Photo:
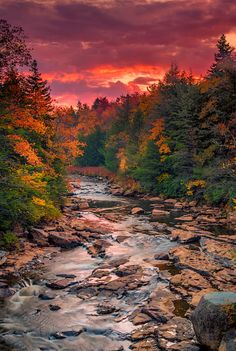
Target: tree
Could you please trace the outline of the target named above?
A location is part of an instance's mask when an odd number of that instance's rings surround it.
[[[217,49],[218,47],[218,52],[214,54],[215,60],[215,61],[211,66],[208,72],[209,72],[209,76],[219,76],[222,72],[222,63],[224,63],[224,61],[232,59],[231,58],[232,53],[234,49],[234,48],[230,46],[230,45],[227,41],[226,36],[223,34],[222,34],[219,39],[216,45]]]
[[[0,80],[4,79],[4,76],[6,72],[17,67],[28,66],[31,60],[31,56],[30,51],[26,44],[25,40],[26,38],[23,30],[21,27],[11,26],[6,20],[0,19]]]

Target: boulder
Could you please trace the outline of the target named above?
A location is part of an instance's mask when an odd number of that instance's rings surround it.
[[[45,230],[38,228],[32,227],[29,232],[30,236],[35,243],[40,246],[47,246],[49,245],[48,240],[48,234]]]
[[[236,331],[235,329],[231,329],[225,334],[222,340],[218,351],[235,351],[236,349]]]
[[[173,240],[177,240],[181,243],[190,243],[194,242],[199,241],[200,237],[199,234],[196,233],[191,231],[188,231],[180,229],[173,229],[171,232],[172,241]]]
[[[67,279],[60,279],[62,280],[51,281],[53,282],[48,282],[47,281],[46,286],[52,289],[58,290],[63,289],[64,289],[73,285],[77,284],[77,282],[73,280]]]
[[[197,338],[200,344],[207,347],[211,350],[215,351],[219,349],[221,342],[224,342],[221,346],[222,350],[224,350],[224,344],[227,344],[222,339],[230,329],[235,329],[236,323],[236,293],[228,292],[214,292],[205,295],[201,298],[200,302],[195,310],[192,314],[191,318],[195,332]]]
[[[81,241],[78,237],[71,234],[64,233],[50,232],[48,236],[48,239],[49,243],[62,248],[69,249],[73,248],[77,246],[81,245]]]
[[[136,207],[132,209],[131,212],[133,215],[143,214],[144,213],[144,209],[140,207]]]

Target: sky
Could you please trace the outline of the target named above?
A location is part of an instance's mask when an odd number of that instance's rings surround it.
[[[13,25],[22,26],[28,38],[28,43],[33,49],[33,56],[38,60],[39,66],[44,78],[48,80],[51,87],[53,96],[59,104],[76,105],[78,100],[91,104],[97,96],[106,96],[113,99],[123,94],[139,91],[145,91],[147,86],[154,83],[161,78],[172,63],[176,63],[184,70],[191,70],[195,76],[203,76],[213,61],[216,41],[221,34],[225,33],[231,44],[236,47],[236,1],[231,0],[85,0],[0,0],[0,18],[5,19]]]

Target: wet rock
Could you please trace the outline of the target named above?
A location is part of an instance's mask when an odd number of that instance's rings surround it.
[[[189,248],[185,247],[177,247],[175,248],[170,250],[170,257],[172,257],[182,268],[186,268],[191,269],[197,272],[202,275],[209,276],[210,276],[211,273],[219,271],[222,268],[219,264],[214,261],[215,260],[202,252],[193,250],[189,250]]]
[[[106,266],[108,266],[108,268],[113,267],[120,267],[118,266],[123,265],[127,263],[128,261],[129,263],[129,258],[123,257],[119,258],[112,259],[108,261]]]
[[[120,235],[116,237],[116,241],[119,243],[121,243],[128,239],[128,237],[124,235]]]
[[[131,210],[131,214],[135,215],[142,214],[144,213],[144,209],[140,207],[136,207]]]
[[[112,304],[106,303],[102,303],[97,306],[97,313],[100,315],[104,315],[111,314],[117,311],[116,307],[111,305]]]
[[[59,280],[51,282],[47,282],[46,285],[48,287],[52,289],[64,289],[73,285],[77,284],[78,283],[73,280],[67,279],[63,279]]]
[[[79,238],[69,233],[64,233],[62,234],[55,232],[56,233],[50,232],[48,238],[49,243],[62,248],[69,249],[73,248],[82,244]]]
[[[198,273],[188,269],[184,269],[186,270],[181,271],[181,273],[176,275],[172,277],[170,281],[172,286],[184,288],[187,293],[194,292],[198,292],[199,290],[211,288],[211,284],[209,283],[207,279]]]
[[[89,208],[90,207],[88,202],[83,202],[79,204],[79,209],[84,210]]]
[[[39,294],[38,297],[39,299],[47,301],[48,300],[52,300],[55,298],[46,294]]]
[[[218,350],[223,337],[225,333],[236,326],[236,319],[235,315],[236,307],[236,293],[224,292],[217,292],[213,293],[209,293],[203,297],[195,310],[192,314],[191,318],[196,335],[199,343],[213,350]]]
[[[231,291],[236,293],[235,275],[235,271],[234,267],[230,268],[226,268],[221,270],[219,274],[218,272],[213,273],[212,277],[213,283],[215,287],[220,290]]]
[[[200,237],[198,233],[195,232],[178,229],[173,229],[171,232],[172,241],[173,240],[177,240],[181,243],[191,243],[199,241]]]
[[[233,253],[232,255],[233,248],[232,244],[221,242],[220,243],[214,240],[210,239],[202,238],[201,241],[201,245],[203,249],[204,250],[213,255],[217,258],[225,258],[233,261]]]
[[[8,286],[8,284],[4,281],[0,281],[0,289],[7,288]]]
[[[15,290],[11,288],[7,287],[5,288],[1,288],[0,291],[0,298],[7,298],[13,296],[15,294]]]
[[[155,254],[154,258],[156,259],[154,260],[168,260],[169,258],[169,254],[167,253],[157,253],[159,254]]]
[[[157,341],[153,338],[148,338],[131,345],[130,348],[131,350],[138,351],[158,351],[159,349],[157,345]]]
[[[189,215],[183,215],[183,216],[176,218],[176,220],[183,221],[189,221],[187,222],[192,221],[193,221],[193,216]]]
[[[49,245],[48,238],[48,234],[45,230],[38,228],[34,228],[34,227],[29,230],[30,239],[31,237],[33,241],[34,242],[40,246],[47,246]]]
[[[51,334],[49,338],[50,339],[55,339],[59,340],[64,339],[68,337],[76,337],[80,335],[83,331],[83,329],[82,329],[78,331],[68,330],[70,331],[56,332]]]
[[[72,274],[60,273],[61,274],[57,274],[56,276],[69,279],[73,279],[76,278],[76,275]]]
[[[87,288],[83,288],[79,289],[78,294],[77,292],[77,297],[82,298],[80,299],[85,300],[93,297],[97,295],[98,293],[98,289],[95,287],[85,287]]]
[[[147,323],[139,329],[134,330],[131,335],[131,340],[134,341],[139,341],[144,339],[148,337],[152,337],[157,338],[158,332],[158,326],[152,323]]]
[[[3,250],[0,250],[0,267],[2,265],[6,262],[7,258],[8,252]]]
[[[115,274],[120,277],[122,277],[135,274],[140,268],[141,270],[141,267],[137,265],[129,265],[131,266],[126,266],[122,268],[115,270]]]
[[[134,196],[137,192],[136,191],[132,189],[129,189],[124,192],[124,196],[130,197],[128,196]]]
[[[164,202],[164,203],[173,205],[177,203],[177,200],[175,199],[166,199]]]
[[[179,209],[185,208],[184,207],[183,203],[179,202],[177,202],[174,204],[174,208]]]
[[[111,191],[112,195],[117,196],[122,196],[124,194],[124,190],[120,188],[112,188]]]
[[[157,217],[161,217],[169,215],[170,212],[165,210],[162,210],[154,208],[152,211],[152,216]]]
[[[61,307],[57,305],[54,305],[50,304],[49,307],[50,310],[53,311],[57,311],[61,309]]]
[[[170,341],[181,341],[190,340],[194,337],[194,333],[192,325],[190,321],[184,318],[178,317],[174,317],[169,321],[165,324],[160,326],[158,330],[158,332],[159,338],[163,338]]]
[[[140,309],[139,309],[135,311],[134,311],[130,317],[129,319],[131,320],[131,321],[135,326],[147,323],[147,322],[151,322],[153,319],[153,318],[149,316],[145,313],[142,313]]]
[[[223,338],[219,347],[218,351],[235,351],[236,349],[236,330],[234,329],[232,329],[227,332],[226,333]]]
[[[159,341],[160,347],[161,347],[166,350],[171,351],[200,351],[200,350],[199,346],[194,343],[193,341],[189,341],[173,342],[169,341],[165,339],[160,339]]]
[[[197,218],[198,223],[213,224],[217,223],[218,220],[215,218],[211,216],[209,216],[199,215]]]

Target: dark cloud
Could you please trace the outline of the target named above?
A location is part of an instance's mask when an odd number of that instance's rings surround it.
[[[122,79],[126,66],[128,75],[130,67],[156,66],[163,71],[174,61],[180,64],[181,68],[187,69],[191,68],[195,74],[204,74],[213,60],[214,46],[218,36],[223,33],[236,32],[236,2],[232,0],[197,0],[159,1],[119,0],[109,1],[58,0],[54,1],[48,0],[0,0],[0,11],[1,17],[7,19],[10,23],[22,26],[25,30],[34,49],[34,54],[40,63],[41,70],[48,74],[58,72],[81,72],[85,80],[73,82],[80,92],[86,92],[86,97],[96,92],[91,85],[91,71],[95,72],[97,67],[107,66],[120,68],[122,72],[121,76],[112,79],[112,75],[104,77],[102,73],[92,75],[96,80],[95,84],[96,89],[112,94],[119,93],[117,82]],[[129,90],[129,82],[136,84],[147,84],[152,81],[146,77],[148,72],[139,69],[135,78],[122,83]],[[54,94],[63,93],[68,94],[72,86],[72,82],[57,82],[52,84]]]

